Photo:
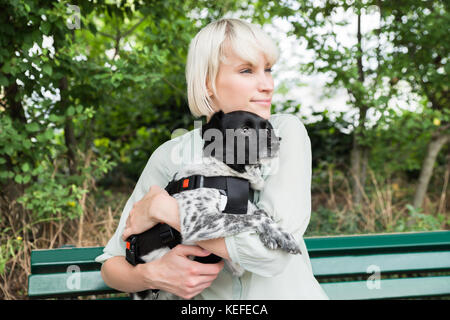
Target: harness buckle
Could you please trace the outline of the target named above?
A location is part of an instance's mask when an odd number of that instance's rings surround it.
[[[134,234],[127,239],[126,246],[126,260],[131,264],[135,266],[137,264],[137,260],[136,245],[137,238]]]

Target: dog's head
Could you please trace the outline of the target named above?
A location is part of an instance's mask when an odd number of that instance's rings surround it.
[[[245,111],[235,111],[227,113],[220,111],[215,113],[207,124],[202,127],[202,137],[205,142],[203,152],[204,156],[212,156],[222,161],[235,170],[239,172],[245,172],[245,165],[259,165],[266,160],[278,156],[279,148],[281,139],[276,136],[273,128],[269,121],[253,113]]]

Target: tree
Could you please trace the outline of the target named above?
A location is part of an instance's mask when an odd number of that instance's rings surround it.
[[[392,2],[383,2],[379,4],[381,15],[384,22],[383,27],[383,32],[390,36],[394,49],[385,63],[395,72],[394,78],[396,83],[400,79],[407,81],[411,86],[413,91],[426,98],[422,121],[435,124],[430,126],[430,138],[423,162],[413,202],[414,207],[421,207],[427,190],[437,156],[444,145],[450,141],[450,109],[449,72],[450,44],[448,40],[448,28],[450,24],[449,1],[433,1],[403,0]]]
[[[292,34],[296,35],[299,40],[306,41],[307,47],[314,54],[310,62],[299,70],[308,73],[326,73],[330,79],[326,87],[331,91],[338,88],[345,88],[348,94],[348,103],[355,107],[353,129],[353,144],[350,157],[350,171],[353,184],[353,199],[355,204],[360,204],[365,183],[370,147],[366,138],[368,130],[374,130],[368,123],[368,113],[381,113],[387,108],[390,97],[395,93],[391,90],[386,89],[386,80],[389,76],[389,70],[385,69],[379,30],[363,31],[366,17],[378,9],[368,4],[364,1],[356,1],[350,5],[348,1],[328,1],[319,3],[307,1],[298,1],[298,9],[294,9],[292,3],[288,2],[271,3],[264,1],[260,1],[261,13],[267,11],[271,17],[278,17],[287,18],[293,26]],[[353,38],[346,42],[342,37],[343,28],[351,25],[354,29]]]

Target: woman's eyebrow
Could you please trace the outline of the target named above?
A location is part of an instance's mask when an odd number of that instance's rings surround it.
[[[237,66],[239,68],[244,66],[248,66],[253,67],[253,64],[252,64],[248,62],[247,63],[243,63]]]
[[[248,66],[253,67],[254,65],[252,63],[248,62],[247,63],[243,63],[237,66],[237,68],[243,67],[244,66]],[[266,63],[265,67],[269,67],[272,65],[269,63],[270,62]]]

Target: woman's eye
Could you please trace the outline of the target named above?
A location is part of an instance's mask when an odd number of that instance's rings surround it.
[[[252,70],[250,69],[243,69],[245,70],[241,70],[240,73],[252,73]],[[266,72],[272,73],[273,72],[272,68],[266,68],[265,71]]]

